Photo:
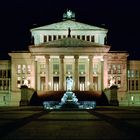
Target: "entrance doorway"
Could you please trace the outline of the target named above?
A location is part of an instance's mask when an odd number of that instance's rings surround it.
[[[58,91],[59,89],[59,77],[53,77],[53,89],[54,91]]]
[[[93,90],[98,91],[98,77],[97,76],[95,77],[94,75],[93,80]]]
[[[85,77],[79,77],[79,85],[80,91],[85,91]]]

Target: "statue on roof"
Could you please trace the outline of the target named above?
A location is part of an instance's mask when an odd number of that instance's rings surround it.
[[[71,37],[71,30],[69,26],[68,31],[68,37]]]
[[[75,19],[75,13],[70,10],[67,10],[66,13],[63,14],[63,19]]]

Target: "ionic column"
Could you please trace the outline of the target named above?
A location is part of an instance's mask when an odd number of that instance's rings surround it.
[[[75,81],[74,79],[75,83],[75,90],[78,90],[78,80],[79,82],[78,78],[79,79],[78,66],[78,62],[79,56],[77,55],[74,56],[75,62]]]
[[[46,63],[46,90],[49,90],[49,62],[50,56],[49,55],[45,55]]]
[[[89,90],[93,90],[92,86],[93,82],[93,56],[91,54],[89,57],[89,81],[90,85],[89,86]]]
[[[102,88],[107,88],[108,86],[108,72],[107,59],[107,55],[104,55],[104,64],[103,69],[104,75],[103,73],[104,79],[103,78],[104,81],[104,87]]]
[[[62,90],[63,92],[64,88],[64,55],[61,55],[59,56],[60,60],[60,83],[59,81],[60,87],[59,85],[60,90]]]
[[[38,62],[39,61],[35,60],[35,89],[38,90],[38,85],[37,87],[38,83],[37,85],[38,81]]]
[[[104,61],[105,60],[101,59],[101,92],[104,88]]]

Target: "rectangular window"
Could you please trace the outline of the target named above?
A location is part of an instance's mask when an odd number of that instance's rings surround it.
[[[53,40],[56,40],[56,35],[53,35]]]
[[[108,74],[111,74],[111,65],[109,63],[108,68]]]
[[[85,40],[85,35],[82,35],[82,40]]]
[[[139,79],[139,71],[137,69],[135,74],[137,75],[135,75],[137,79],[138,77]]]
[[[136,80],[136,90],[138,90],[138,80]]]
[[[80,35],[77,35],[77,39],[80,39]]]
[[[121,85],[121,77],[119,76],[117,77],[118,87],[122,86]]]
[[[132,80],[132,90],[134,90],[134,80]]]
[[[47,42],[47,37],[48,36],[44,35],[44,42]]]
[[[117,73],[120,74],[121,74],[121,65],[117,65]]]
[[[79,64],[79,71],[81,74],[85,73],[85,64]]]
[[[93,69],[93,73],[96,74],[97,74],[98,70],[98,64],[94,64]]]
[[[114,63],[112,66],[113,74],[116,74],[116,65]]]
[[[48,37],[49,42],[50,41],[52,41],[52,36],[50,34]]]
[[[26,72],[26,65],[22,65],[22,73],[25,74]]]
[[[6,72],[6,70],[3,70],[3,75],[2,73],[3,76],[1,77],[6,78],[7,77]]]
[[[128,70],[127,73],[127,77],[130,78],[130,70]]]
[[[21,72],[21,65],[17,65],[17,73],[20,74]]]
[[[66,38],[66,35],[63,35],[63,38]]]
[[[31,72],[31,65],[27,65],[27,73],[30,74]]]
[[[129,83],[129,90],[131,90],[131,82],[130,79],[128,85]]]
[[[88,34],[87,39],[87,41],[90,41],[90,36]]]
[[[134,78],[134,70],[131,70],[131,77]]]
[[[53,64],[53,73],[58,73],[59,71],[59,64]]]
[[[2,76],[2,70],[0,70],[0,78],[4,78]]]
[[[8,70],[8,78],[11,78],[11,72],[12,71]]]
[[[75,35],[73,35],[72,38],[75,38]]]
[[[61,35],[58,35],[58,39],[61,39]]]
[[[94,36],[91,36],[91,42],[95,42],[95,40]]]

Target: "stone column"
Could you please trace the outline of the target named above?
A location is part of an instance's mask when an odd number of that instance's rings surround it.
[[[74,79],[75,85],[75,90],[78,90],[78,83],[79,79],[78,66],[78,62],[79,56],[77,55],[74,56],[75,62],[75,81]]]
[[[101,92],[104,88],[104,61],[105,60],[101,59]]]
[[[50,56],[49,55],[45,55],[46,63],[46,89],[48,92],[49,88],[49,62]]]
[[[37,86],[38,84],[37,85],[38,80],[37,82],[38,78],[38,71],[37,64],[38,66],[37,61],[36,59],[35,62],[35,88],[37,92],[38,88]]]
[[[93,82],[93,56],[91,54],[89,57],[89,81],[90,85],[89,83],[89,89],[90,91],[94,89],[92,88]]]
[[[108,59],[106,54],[104,57],[104,71],[103,69],[104,75],[103,74],[104,78],[104,88],[107,88],[108,86],[108,72],[107,59]]]
[[[59,89],[63,91],[64,89],[64,55],[61,55],[59,56],[60,60],[60,83],[59,81],[60,84]]]

